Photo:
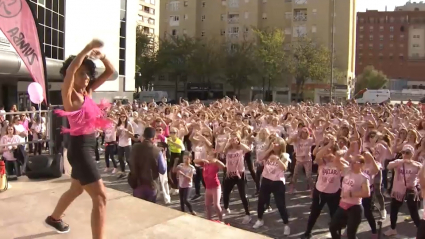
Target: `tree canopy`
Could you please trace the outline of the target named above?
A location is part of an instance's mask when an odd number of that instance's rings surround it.
[[[363,71],[357,78],[356,85],[355,83],[355,88],[356,92],[357,92],[366,88],[369,89],[381,89],[388,81],[388,79],[386,75],[381,71],[376,70],[373,66],[366,66]]]

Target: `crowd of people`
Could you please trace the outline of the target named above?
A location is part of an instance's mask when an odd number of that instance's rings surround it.
[[[253,227],[258,228],[264,225],[263,215],[270,207],[270,197],[272,193],[284,224],[284,235],[290,235],[290,229],[284,195],[294,193],[299,174],[304,172],[312,200],[311,211],[303,238],[310,238],[313,227],[324,205],[328,205],[331,218],[329,230],[333,238],[339,238],[343,235],[354,239],[363,214],[369,223],[372,237],[377,238],[377,223],[373,213],[373,201],[377,205],[381,219],[386,219],[385,197],[390,200],[390,215],[391,227],[383,233],[387,236],[396,236],[397,216],[401,206],[406,201],[412,220],[418,229],[418,238],[424,238],[425,222],[420,220],[421,198],[421,188],[425,188],[425,170],[422,166],[425,156],[425,124],[420,107],[403,105],[357,105],[354,100],[342,105],[331,104],[321,105],[306,103],[283,105],[275,103],[265,104],[260,101],[244,104],[226,97],[207,106],[198,101],[191,103],[181,99],[178,105],[154,102],[128,105],[115,104],[109,109],[108,116],[114,124],[101,132],[105,135],[105,146],[118,148],[119,170],[112,154],[105,153],[106,171],[110,171],[109,161],[113,161],[114,171],[120,170],[119,178],[126,176],[124,163],[143,158],[139,153],[130,153],[130,146],[144,140],[143,133],[146,128],[156,129],[151,139],[163,152],[163,158],[167,164],[166,177],[160,177],[156,189],[162,194],[166,204],[170,202],[170,194],[180,194],[181,211],[187,210],[196,216],[190,201],[200,198],[201,186],[205,187],[205,205],[207,218],[211,220],[214,212],[221,221],[224,215],[230,213],[229,196],[236,184],[246,215],[242,222],[247,225],[252,219],[246,191],[246,178],[251,177],[255,183],[258,200],[258,218]],[[134,193],[138,197],[155,202],[154,193]],[[189,201],[188,192],[194,184],[195,194]],[[223,169],[223,178],[217,175]],[[223,209],[220,203],[222,193]]]
[[[46,218],[45,223],[60,233],[69,232],[70,228],[62,219],[66,208],[85,191],[91,196],[93,205],[91,220],[93,238],[105,239],[106,192],[96,163],[93,156],[99,148],[97,138],[101,138],[105,148],[105,173],[117,173],[120,178],[127,178],[135,197],[156,203],[158,192],[162,193],[165,203],[170,203],[170,195],[178,194],[182,211],[187,211],[196,216],[191,201],[204,197],[207,219],[213,219],[213,214],[221,221],[226,220],[226,215],[231,214],[230,195],[236,186],[246,214],[241,223],[249,224],[252,219],[249,202],[246,191],[248,176],[255,182],[257,202],[257,219],[253,226],[256,230],[264,225],[264,213],[270,210],[272,194],[283,223],[284,235],[290,235],[290,224],[285,199],[287,194],[295,193],[299,175],[304,172],[311,199],[311,210],[303,238],[311,238],[312,230],[325,204],[328,205],[330,218],[329,230],[332,238],[337,239],[345,235],[350,239],[354,239],[363,216],[368,220],[372,238],[377,238],[377,223],[373,213],[373,202],[378,207],[381,220],[387,218],[386,197],[390,202],[389,210],[391,226],[384,234],[388,236],[397,235],[397,218],[400,209],[405,201],[417,231],[417,239],[425,239],[425,215],[420,219],[419,211],[425,188],[425,122],[422,109],[414,105],[359,105],[354,101],[348,101],[344,104],[325,104],[297,103],[286,105],[257,101],[244,104],[226,97],[206,106],[198,100],[190,103],[182,99],[175,105],[151,102],[134,103],[130,105],[94,103],[90,95],[113,74],[114,68],[106,56],[99,51],[104,42],[94,39],[80,53],[67,59],[61,71],[64,78],[62,89],[63,110],[55,110],[59,115],[67,117],[70,127],[62,131],[70,134],[67,155],[72,168],[70,188],[61,196],[53,212]],[[16,126],[6,126],[5,139],[28,136]],[[105,71],[95,79],[95,65],[92,59],[99,59],[105,66]],[[3,159],[12,148],[2,146]],[[194,196],[189,199],[192,186],[195,190]],[[116,150],[118,157],[118,163],[114,158]],[[23,121],[18,118],[15,125]],[[202,186],[206,192],[201,195]]]

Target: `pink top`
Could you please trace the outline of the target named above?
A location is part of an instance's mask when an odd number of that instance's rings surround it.
[[[380,143],[376,144],[373,151],[373,155],[378,163],[382,165],[383,161],[384,163],[386,159],[390,159],[391,157],[389,149],[387,147]]]
[[[191,165],[188,166],[182,163],[181,164],[177,166],[177,170],[181,171],[182,172],[187,176],[189,176],[192,172],[192,175],[196,173],[195,167]],[[179,178],[178,179],[179,184],[179,188],[191,188],[192,186],[192,178],[190,179],[180,174],[178,174]]]
[[[16,135],[14,135],[11,137],[10,138],[7,134],[0,139],[0,146],[2,147],[3,153],[3,157],[8,161],[14,161],[17,159],[15,158],[14,158],[12,150],[13,148],[13,146],[3,146],[3,145],[20,143],[20,137]]]
[[[362,190],[362,185],[367,181],[369,181],[369,177],[366,174],[362,173],[357,174],[352,172],[348,172],[344,177],[342,183],[342,194],[346,193],[347,192],[358,192]],[[362,198],[357,197],[354,197],[350,198],[341,198],[340,202],[352,205],[361,205],[362,199]]]
[[[212,189],[216,188],[220,186],[220,182],[218,178],[219,167],[216,164],[212,163],[206,163],[204,164],[203,165],[203,176],[205,184],[206,189]]]
[[[239,149],[232,149],[227,152],[226,157],[226,162],[227,172],[228,176],[236,176],[240,177],[243,172],[244,174],[245,169],[244,162],[244,151]]]
[[[273,162],[268,161],[270,160],[265,160],[264,163],[264,169],[262,175],[263,177],[268,179],[272,181],[282,181],[284,185],[285,183],[285,171],[280,168],[277,161]],[[289,158],[289,155],[287,154],[286,153],[285,157]],[[273,155],[269,156],[272,157],[277,157],[279,156]]]
[[[260,140],[256,140],[255,144],[256,158],[256,162],[260,164],[261,164],[265,161],[263,161],[264,153],[266,152],[268,145],[268,143],[266,142],[261,142]]]
[[[419,184],[418,174],[422,165],[418,167],[413,164],[409,163],[406,163],[402,164],[398,167],[394,169],[395,173],[394,180],[393,184],[394,184],[391,194],[391,197],[394,198],[399,201],[403,201],[405,194],[407,189],[412,189]],[[394,163],[403,161],[402,159],[398,159],[394,161]]]
[[[325,163],[319,167],[319,171],[318,178],[316,185],[316,189],[321,192],[330,194],[335,193],[341,188],[341,173],[339,169],[337,168],[333,162],[326,162],[325,160]]]
[[[115,127],[113,124],[110,124],[110,126],[104,129],[105,142],[108,143],[116,142],[117,139],[116,138],[117,135]]]
[[[372,181],[377,174],[378,172],[374,174],[372,174],[372,173],[374,166],[372,163],[365,163],[362,170],[365,174],[369,176],[370,180]],[[381,168],[380,163],[377,163],[379,168]]]
[[[62,133],[68,133],[73,136],[85,135],[95,133],[96,129],[103,128],[107,127],[111,122],[110,120],[106,119],[105,114],[106,113],[101,110],[105,110],[109,105],[106,101],[102,100],[100,105],[98,105],[88,96],[84,96],[84,101],[80,109],[75,111],[69,112],[62,110],[55,110],[55,114],[56,113],[61,116],[67,116],[71,128],[62,128]]]
[[[306,139],[298,139],[298,141],[294,144],[295,148],[295,152],[297,159],[297,161],[302,162],[309,161],[313,160],[311,158],[311,147],[313,146],[314,142],[313,138],[310,138]]]

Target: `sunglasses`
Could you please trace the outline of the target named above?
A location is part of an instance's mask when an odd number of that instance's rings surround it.
[[[170,132],[170,134],[176,134],[176,132],[172,131],[174,132]]]
[[[402,151],[401,154],[411,155],[410,154],[412,153],[409,151]]]

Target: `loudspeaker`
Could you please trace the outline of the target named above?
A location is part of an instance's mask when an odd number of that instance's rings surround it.
[[[52,134],[50,137],[50,141],[52,145],[48,145],[51,147],[52,153],[53,154],[57,154],[62,153],[64,147],[66,148],[67,143],[69,135],[70,134],[62,134],[62,127],[64,127],[69,128],[69,124],[66,117],[61,117],[54,113],[52,113],[51,124]],[[63,106],[59,106],[52,108],[53,112],[55,109],[59,109],[63,110]]]
[[[29,157],[26,165],[25,172],[29,179],[52,178],[58,178],[62,176],[63,172],[63,162],[61,153],[54,155],[40,155]]]

